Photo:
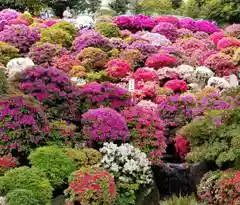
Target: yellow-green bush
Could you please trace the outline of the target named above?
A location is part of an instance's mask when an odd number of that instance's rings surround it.
[[[121,35],[120,30],[117,25],[114,24],[110,22],[101,22],[97,23],[95,27],[96,31],[100,32],[102,35],[109,38],[114,37],[120,37]]]
[[[0,42],[0,63],[1,63],[5,65],[13,58],[17,57],[19,53],[19,49],[15,48],[15,47],[4,42]]]
[[[61,29],[69,33],[72,37],[73,38],[76,36],[77,32],[77,31],[76,27],[72,24],[68,22],[64,21],[60,22],[59,22],[55,24],[52,26],[51,25],[51,29]]]

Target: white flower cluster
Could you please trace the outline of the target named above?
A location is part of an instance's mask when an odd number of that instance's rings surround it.
[[[11,60],[10,60],[7,65],[7,69],[8,77],[10,81],[15,79],[16,74],[20,73],[29,68],[35,67],[34,66],[34,62],[29,58],[15,58]]]
[[[141,100],[137,105],[137,106],[153,110],[153,111],[157,111],[158,107],[159,106],[155,103],[149,100]]]
[[[1,197],[0,195],[0,205],[6,205],[7,203],[7,201],[5,197]]]
[[[186,81],[190,83],[192,83],[196,81],[196,79],[194,75],[194,71],[195,71],[193,67],[188,65],[183,64],[183,65],[178,66],[176,69],[180,77],[181,78]]]
[[[211,77],[208,81],[208,86],[210,86],[221,90],[226,89],[230,87],[231,87],[228,81],[223,78],[217,77]]]
[[[128,183],[130,184],[134,183],[143,184],[151,184],[153,181],[153,177],[151,169],[151,162],[147,158],[146,154],[142,152],[138,149],[127,143],[119,146],[111,142],[112,143],[104,143],[103,149],[99,149],[103,156],[103,157],[100,165],[111,173],[120,181],[124,183]]]
[[[194,74],[197,80],[199,81],[204,80],[204,81],[209,79],[210,78],[214,76],[214,72],[208,68],[204,66],[200,66],[199,68],[198,66],[194,72]]]
[[[141,38],[143,38],[145,40],[149,41],[152,45],[160,48],[161,47],[171,45],[171,41],[166,38],[166,37],[162,35],[157,33],[152,33],[148,32],[141,36]]]

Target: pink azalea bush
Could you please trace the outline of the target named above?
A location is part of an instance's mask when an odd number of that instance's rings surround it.
[[[236,38],[229,37],[225,37],[218,41],[217,45],[217,49],[221,50],[226,48],[233,47],[237,48],[240,47],[240,40]]]
[[[31,97],[25,96],[15,96],[11,97],[1,98],[0,103],[0,113],[1,111],[0,120],[0,146],[2,151],[11,152],[11,150],[17,150],[17,152],[28,152],[32,149],[45,143],[46,138],[49,132],[49,125],[46,116],[38,102]]]
[[[190,18],[182,18],[180,19],[179,20],[180,28],[183,28],[191,30],[193,32],[197,31],[198,29],[196,23],[196,21]]]
[[[230,56],[221,53],[217,53],[217,54],[210,55],[204,62],[204,66],[208,67],[209,68],[215,72],[216,72],[217,75],[221,77],[223,76],[227,76],[231,74],[231,73],[237,69],[232,60]]]
[[[174,42],[176,39],[178,35],[177,29],[173,24],[164,22],[162,23],[160,23],[153,28],[152,32],[154,33],[158,33],[163,35],[171,41]]]
[[[145,81],[147,82],[142,81],[138,81],[137,83],[136,81],[136,91],[137,93],[135,94],[139,95],[138,98],[141,99],[145,98],[149,99],[150,97],[150,99],[155,98],[157,93],[157,88],[158,90],[159,86],[158,82],[154,81]]]
[[[32,45],[28,54],[28,57],[32,59],[35,64],[40,65],[42,64],[49,65],[51,64],[53,58],[62,54],[67,53],[67,49],[64,48],[60,45],[53,44],[49,43],[37,43],[33,45]]]
[[[109,61],[106,67],[107,67],[106,70],[107,74],[114,79],[120,79],[127,76],[127,74],[131,71],[131,67],[129,63],[127,61],[119,59],[114,59],[110,61]]]
[[[167,88],[171,89],[175,92],[186,92],[188,88],[188,87],[187,83],[183,80],[170,80],[164,84],[164,87]]]
[[[188,29],[182,28],[177,30],[178,36],[178,38],[182,38],[193,37],[194,35],[192,31]]]
[[[55,56],[52,61],[52,63],[53,67],[54,67],[65,72],[66,73],[70,72],[74,66],[82,65],[81,64],[81,62],[73,57],[73,56],[66,54],[59,56]]]
[[[126,120],[129,129],[131,133],[131,140],[130,138],[131,143],[142,151],[145,152],[153,164],[160,164],[162,155],[165,153],[166,145],[165,138],[164,134],[165,128],[163,121],[159,117],[156,111],[145,107],[138,106],[134,106],[133,108],[126,109],[121,112]]]
[[[182,136],[176,136],[175,141],[175,147],[176,151],[182,159],[184,159],[189,150],[190,146],[189,148],[189,142]]]
[[[110,108],[97,108],[99,109],[94,109],[90,110],[82,115],[83,132],[84,136],[88,141],[89,144],[92,144],[94,142],[102,143],[106,142],[117,141],[126,142],[129,138],[130,134],[125,120],[118,112]]]
[[[227,36],[223,33],[225,32],[216,32],[212,34],[209,36],[209,39],[216,45],[217,45],[219,41],[225,37]]]
[[[240,37],[240,24],[235,24],[228,26],[225,30],[226,33],[230,36],[238,38]]]
[[[100,84],[96,82],[90,82],[92,83],[88,83],[81,88],[79,90],[78,101],[77,106],[78,104],[78,109],[80,113],[84,113],[88,111],[90,109],[94,109],[102,107],[100,106],[106,107],[110,107],[116,110],[121,110],[125,108],[123,107],[128,107],[131,103],[131,98],[130,93],[126,90],[108,82],[103,82],[105,83]]]
[[[138,40],[138,41],[133,42],[132,44],[127,47],[127,49],[130,49],[139,50],[143,56],[144,55],[146,57],[147,57],[152,54],[157,53],[157,48],[150,43],[149,43],[145,41]]]
[[[34,44],[36,41],[40,39],[40,35],[34,30],[24,25],[13,25],[11,26],[5,26],[3,31],[0,32],[0,41],[2,41],[12,45],[19,49],[20,49],[21,52],[26,52],[28,51],[30,46]]]
[[[154,17],[154,22],[157,24],[164,22],[173,24],[175,27],[179,28],[179,19],[177,17],[171,16],[156,16],[158,17]]]
[[[148,57],[148,58],[145,63],[146,66],[151,68],[158,69],[162,68],[163,67],[170,66],[168,67],[175,66],[177,62],[177,61],[175,57],[171,55],[164,53],[160,53],[158,54],[154,54]]]
[[[24,71],[21,75],[20,80],[20,87],[21,91],[34,97],[41,102],[46,110],[49,114],[51,118],[53,117],[66,119],[70,119],[75,118],[75,101],[77,94],[77,90],[71,82],[67,75],[62,71],[55,68],[46,68],[38,66],[33,69],[28,69]]]
[[[157,72],[153,69],[145,67],[143,68],[138,68],[134,74],[133,73],[133,78],[137,81],[142,81],[140,80],[147,81],[158,81],[158,77]]]

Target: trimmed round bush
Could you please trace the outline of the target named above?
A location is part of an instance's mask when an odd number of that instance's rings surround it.
[[[56,118],[70,119],[75,118],[75,104],[74,100],[77,95],[76,87],[72,83],[66,73],[55,68],[46,68],[38,66],[33,69],[28,69],[23,72],[20,77],[20,87],[21,91],[34,97],[41,102],[49,115],[48,117],[51,118],[57,117]]]
[[[86,70],[83,66],[79,65],[80,66],[73,66],[71,70],[69,71],[68,75],[71,77],[76,77],[81,78],[86,77],[87,73],[86,74]]]
[[[177,39],[178,35],[177,29],[173,24],[165,22],[161,22],[163,23],[160,23],[153,28],[152,32],[154,33],[158,33],[165,36],[168,39],[173,42]]]
[[[107,67],[106,70],[107,74],[114,79],[120,79],[127,76],[127,74],[131,71],[131,67],[128,62],[120,59],[114,59],[110,61],[109,61],[106,67]]]
[[[198,20],[200,21],[196,21],[196,26],[198,31],[204,32],[210,34],[217,32],[220,32],[221,31],[219,27],[215,24],[207,20]]]
[[[188,88],[188,87],[187,83],[183,80],[171,80],[167,82],[164,85],[165,88],[167,88],[171,89],[175,92],[186,92]]]
[[[127,125],[124,118],[116,111],[110,108],[101,108],[97,109],[94,109],[90,110],[82,115],[83,133],[85,138],[88,140],[89,144],[93,143],[91,142],[96,142],[101,143],[109,141],[127,141],[130,135],[128,129]]]
[[[46,137],[49,132],[49,127],[47,119],[43,111],[38,102],[31,97],[27,96],[11,96],[9,97],[1,98],[0,103],[0,109],[1,113],[0,120],[0,144],[2,145],[1,149],[4,150],[15,149],[19,152],[29,152],[31,149],[41,145],[41,144],[45,143]]]
[[[81,204],[82,205],[87,205],[91,204],[100,205],[102,204],[109,205],[113,204],[116,196],[116,189],[114,181],[114,177],[109,174],[108,172],[101,168],[95,167],[90,167],[86,168],[81,168],[80,170],[73,172],[69,178],[69,187],[65,192],[66,195],[70,197],[67,201],[67,204],[73,204],[77,202]]]
[[[233,24],[229,26],[225,29],[225,31],[228,35],[233,37],[240,38],[240,24]]]
[[[22,52],[28,52],[29,48],[38,40],[39,40],[40,36],[36,31],[24,25],[11,25],[13,26],[8,26],[4,27],[4,30],[0,32],[0,41],[7,43],[17,48]]]
[[[70,149],[66,149],[65,151],[69,158],[71,158],[75,163],[78,169],[79,168],[89,166],[93,166],[99,164],[102,157],[101,153],[94,149],[88,148],[83,149],[79,150],[75,149],[68,148]]]
[[[141,53],[145,58],[151,55],[152,54],[157,53],[157,51],[158,49],[150,43],[146,41],[140,40],[136,40],[138,41],[135,41],[126,48],[129,49],[139,50]]]
[[[79,59],[84,67],[89,71],[94,71],[104,69],[104,68],[108,61],[108,57],[106,53],[100,49],[98,48],[89,47],[84,49],[78,54],[77,59]]]
[[[76,27],[72,24],[66,21],[63,21],[55,23],[52,27],[51,25],[51,29],[53,29],[60,30],[58,29],[64,30],[64,31],[69,33],[72,37],[72,39],[76,36],[77,32],[77,31]]]
[[[40,42],[55,44],[58,44],[64,46],[62,47],[70,48],[72,44],[72,36],[68,33],[69,32],[59,28],[53,29],[51,27],[47,29],[42,30]]]
[[[54,67],[67,73],[71,71],[74,66],[80,66],[81,62],[73,57],[69,55],[66,54],[58,57],[57,55],[53,60],[52,63],[53,67]]]
[[[221,50],[228,48],[236,48],[240,47],[240,40],[236,38],[229,37],[225,37],[218,41],[217,47],[220,51]]]
[[[4,42],[0,42],[0,63],[5,64],[3,65],[7,65],[8,62],[12,59],[18,56],[19,54],[19,49],[18,49],[13,46],[9,44]]]
[[[6,195],[7,203],[9,205],[34,205],[38,204],[38,200],[36,199],[34,194],[31,190],[23,189],[16,189],[12,191],[11,191]]]
[[[136,81],[140,81],[142,80],[146,82],[147,81],[158,81],[159,79],[157,72],[153,69],[149,68],[145,67],[147,68],[138,68],[134,74],[133,73],[133,77]]]
[[[88,111],[90,109],[94,109],[99,108],[102,106],[106,107],[110,107],[117,110],[121,110],[127,107],[131,104],[131,97],[129,92],[128,91],[108,82],[105,82],[101,84],[94,82],[92,82],[85,85],[81,88],[80,87],[78,98],[78,108],[80,113],[84,113]]]
[[[166,23],[170,23],[174,25],[174,26],[178,28],[179,26],[179,19],[177,17],[173,16],[158,16],[154,18],[154,22],[157,24],[164,22]]]
[[[122,116],[126,119],[127,124],[131,134],[131,138],[130,140],[133,145],[141,150],[141,151],[146,153],[149,159],[153,164],[157,164],[161,163],[161,158],[166,148],[165,138],[164,134],[165,128],[164,122],[160,119],[156,112],[149,108],[138,106],[131,107],[133,108],[126,109],[121,112]]]
[[[158,53],[160,54],[154,54],[148,57],[148,58],[145,63],[146,66],[150,68],[159,69],[165,67],[171,67],[176,65],[177,63],[177,61],[175,57],[168,54],[162,54]]]
[[[35,64],[39,65],[44,64],[48,65],[51,64],[52,60],[55,56],[58,56],[63,54],[67,52],[67,50],[60,45],[52,44],[47,42],[45,43],[38,42],[31,47],[29,52],[28,57],[32,59]]]
[[[119,55],[119,58],[128,62],[132,67],[136,67],[143,59],[143,57],[140,51],[136,49],[125,49],[127,50],[123,50]]]
[[[30,164],[34,167],[36,167],[44,173],[45,173],[50,182],[54,188],[59,187],[64,184],[65,184],[66,180],[70,175],[72,172],[76,170],[76,167],[73,160],[70,159],[66,154],[63,149],[56,147],[41,147],[33,151],[29,156]]]
[[[32,199],[33,198],[37,200],[37,203],[34,205],[49,205],[51,200],[52,194],[52,188],[50,183],[45,174],[43,173],[38,169],[34,167],[33,168],[25,167],[21,167],[19,168],[13,169],[7,172],[6,172],[4,176],[0,178],[0,190],[2,194],[6,195],[11,192],[17,189],[25,189],[31,191],[32,195]]]
[[[117,25],[114,24],[110,22],[100,22],[98,23],[97,23],[95,27],[96,31],[100,32],[102,35],[109,38],[114,37],[120,37],[121,33],[120,34],[120,30]]]
[[[99,83],[112,80],[104,70],[102,70],[97,72],[93,72],[87,73],[87,74],[86,78],[87,82],[97,82]]]

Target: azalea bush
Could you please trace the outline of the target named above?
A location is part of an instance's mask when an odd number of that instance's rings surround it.
[[[0,157],[0,177],[2,174],[3,176],[5,172],[16,167],[18,163],[17,159],[12,156],[10,153],[9,155],[7,155]]]
[[[46,116],[38,102],[31,97],[25,96],[15,96],[11,97],[5,97],[0,100],[0,109],[2,114],[0,117],[0,122],[1,150],[5,151],[16,150],[19,152],[28,152],[32,149],[41,145],[45,143],[47,136],[49,132],[49,125]]]
[[[77,171],[73,172],[69,178],[69,185],[68,189],[65,190],[65,194],[70,197],[67,201],[67,205],[71,205],[77,202],[81,204],[82,205],[88,205],[89,203],[93,203],[97,205],[105,204],[107,205],[111,205],[114,201],[116,197],[116,189],[114,179],[108,172],[101,168],[93,167],[90,167],[86,168],[82,168]]]
[[[115,141],[126,142],[128,139],[130,135],[127,125],[124,118],[116,111],[110,108],[97,108],[99,109],[94,109],[90,110],[82,115],[83,132],[84,136],[88,141],[90,144],[94,142],[102,143],[105,142],[110,141]],[[116,122],[113,125],[112,122]]]
[[[4,30],[0,32],[0,41],[7,43],[17,48],[22,52],[28,52],[30,46],[34,44],[35,42],[39,40],[40,36],[36,31],[24,25],[10,25],[12,26],[8,26],[4,27]]]
[[[90,109],[103,107],[110,107],[116,110],[121,110],[130,105],[131,103],[131,98],[130,94],[127,90],[120,88],[113,84],[106,82],[105,82],[101,84],[94,82],[84,85],[79,91],[78,100],[78,104],[77,104],[79,112],[81,113],[85,113],[86,112]]]
[[[147,60],[146,61],[145,65],[148,67],[156,69],[161,69],[162,67],[169,66],[169,67],[174,66],[177,64],[176,58],[175,57],[168,54],[156,54],[149,56]]]
[[[149,159],[153,164],[157,164],[161,162],[161,158],[166,148],[165,135],[164,137],[165,127],[164,122],[158,117],[157,112],[155,112],[151,109],[139,106],[136,106],[131,108],[123,110],[122,114],[126,120],[129,129],[131,133],[131,140],[130,138],[131,143],[142,151],[146,153]]]
[[[113,143],[104,143],[104,146],[100,150],[103,156],[101,162],[101,166],[110,172],[114,176],[118,193],[119,193],[116,200],[117,204],[121,204],[125,202],[125,204],[136,204],[136,194],[142,186],[152,185],[153,181],[153,177],[151,169],[151,163],[147,158],[146,154],[142,152],[138,149],[129,144],[122,144],[120,147]]]
[[[55,68],[46,68],[39,66],[33,69],[28,69],[21,74],[20,81],[20,89],[26,94],[28,94],[34,97],[41,102],[46,110],[49,114],[49,118],[56,117],[64,119],[72,119],[75,115],[75,109],[76,109],[74,100],[77,95],[77,92],[75,87],[65,73]]]
[[[98,23],[97,23],[95,27],[96,31],[97,31],[103,35],[103,36],[111,38],[109,37],[120,37],[120,30],[117,25],[113,24],[109,22],[100,22]]]

